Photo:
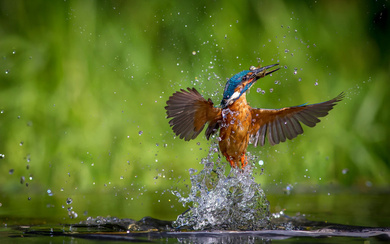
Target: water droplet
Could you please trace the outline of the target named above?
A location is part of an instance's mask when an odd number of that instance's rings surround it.
[[[68,198],[67,197],[66,202],[67,205],[72,204],[73,201],[72,198]]]
[[[123,180],[124,178],[124,176],[120,176],[120,179]]]
[[[318,82],[314,82],[316,83],[313,85],[318,86]]]
[[[53,194],[51,190],[52,189],[48,189],[47,192],[48,196],[53,196]]]
[[[348,170],[350,169],[346,168],[342,170],[342,174],[344,174],[344,175],[348,173],[350,171]]]
[[[11,175],[14,173],[14,169],[10,169],[9,172],[10,176]]]
[[[290,184],[288,184],[284,190],[284,192],[288,195],[290,195],[292,190],[293,190],[293,186]]]
[[[190,167],[189,172],[191,175],[197,172],[197,170],[192,168],[191,169]]]
[[[3,114],[4,112],[4,110],[0,110],[0,113]]]
[[[21,146],[23,146],[24,142],[22,141],[18,144]]]
[[[197,54],[196,51],[192,51],[192,55],[196,55]]]
[[[260,166],[263,166],[264,165],[264,161],[263,160],[259,160],[259,162],[258,162]]]
[[[138,134],[140,137],[143,133],[143,131],[139,131]]]
[[[5,155],[4,154],[0,154],[0,159],[6,158],[5,157]]]
[[[5,74],[9,74],[9,70],[7,70],[6,69]]]

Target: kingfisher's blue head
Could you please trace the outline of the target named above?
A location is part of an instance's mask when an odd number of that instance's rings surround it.
[[[245,70],[238,73],[229,79],[225,86],[223,97],[221,102],[221,106],[223,109],[227,107],[232,104],[239,98],[259,79],[278,70],[279,68],[269,71],[266,70],[279,64],[274,64],[267,66],[261,68],[252,66],[249,70]]]

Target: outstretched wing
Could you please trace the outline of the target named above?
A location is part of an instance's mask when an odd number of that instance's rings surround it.
[[[262,146],[265,144],[265,138],[268,137],[269,145],[274,145],[286,141],[286,138],[291,140],[304,132],[300,123],[302,123],[310,127],[314,127],[320,121],[319,117],[323,117],[327,115],[330,110],[340,101],[343,99],[344,93],[341,93],[335,98],[325,102],[308,105],[303,105],[278,109],[251,109],[252,121],[250,130],[251,140],[255,147],[259,144]]]
[[[187,90],[182,89],[174,93],[169,99],[165,108],[167,111],[167,118],[173,118],[168,122],[176,135],[187,141],[196,138],[203,129],[206,123],[209,123],[209,127],[206,132],[207,140],[218,128],[218,121],[221,120],[221,109],[213,106],[213,102],[209,99],[207,100],[203,98],[195,88],[187,88]]]

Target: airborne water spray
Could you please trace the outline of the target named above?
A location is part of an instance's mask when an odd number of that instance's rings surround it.
[[[190,208],[179,216],[173,224],[174,228],[199,230],[210,229],[241,230],[258,230],[263,229],[269,226],[270,217],[269,204],[264,193],[259,184],[255,182],[252,174],[252,170],[249,165],[244,170],[235,168],[231,168],[229,174],[225,174],[227,163],[222,163],[220,158],[214,159],[213,155],[216,153],[217,144],[212,144],[207,157],[202,159],[201,163],[205,166],[199,173],[194,169],[190,169],[191,190],[188,196],[184,197],[177,191],[173,192],[185,206]]]

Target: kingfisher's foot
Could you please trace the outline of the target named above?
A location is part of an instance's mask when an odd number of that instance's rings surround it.
[[[232,168],[236,168],[237,166],[235,162],[234,162],[232,157],[231,157],[226,154],[224,154],[225,157],[230,164],[230,165]]]
[[[247,159],[244,153],[241,157],[241,165],[243,170],[244,168],[248,163]]]
[[[232,168],[236,168],[236,164],[231,160],[228,160],[230,164],[230,165]]]

